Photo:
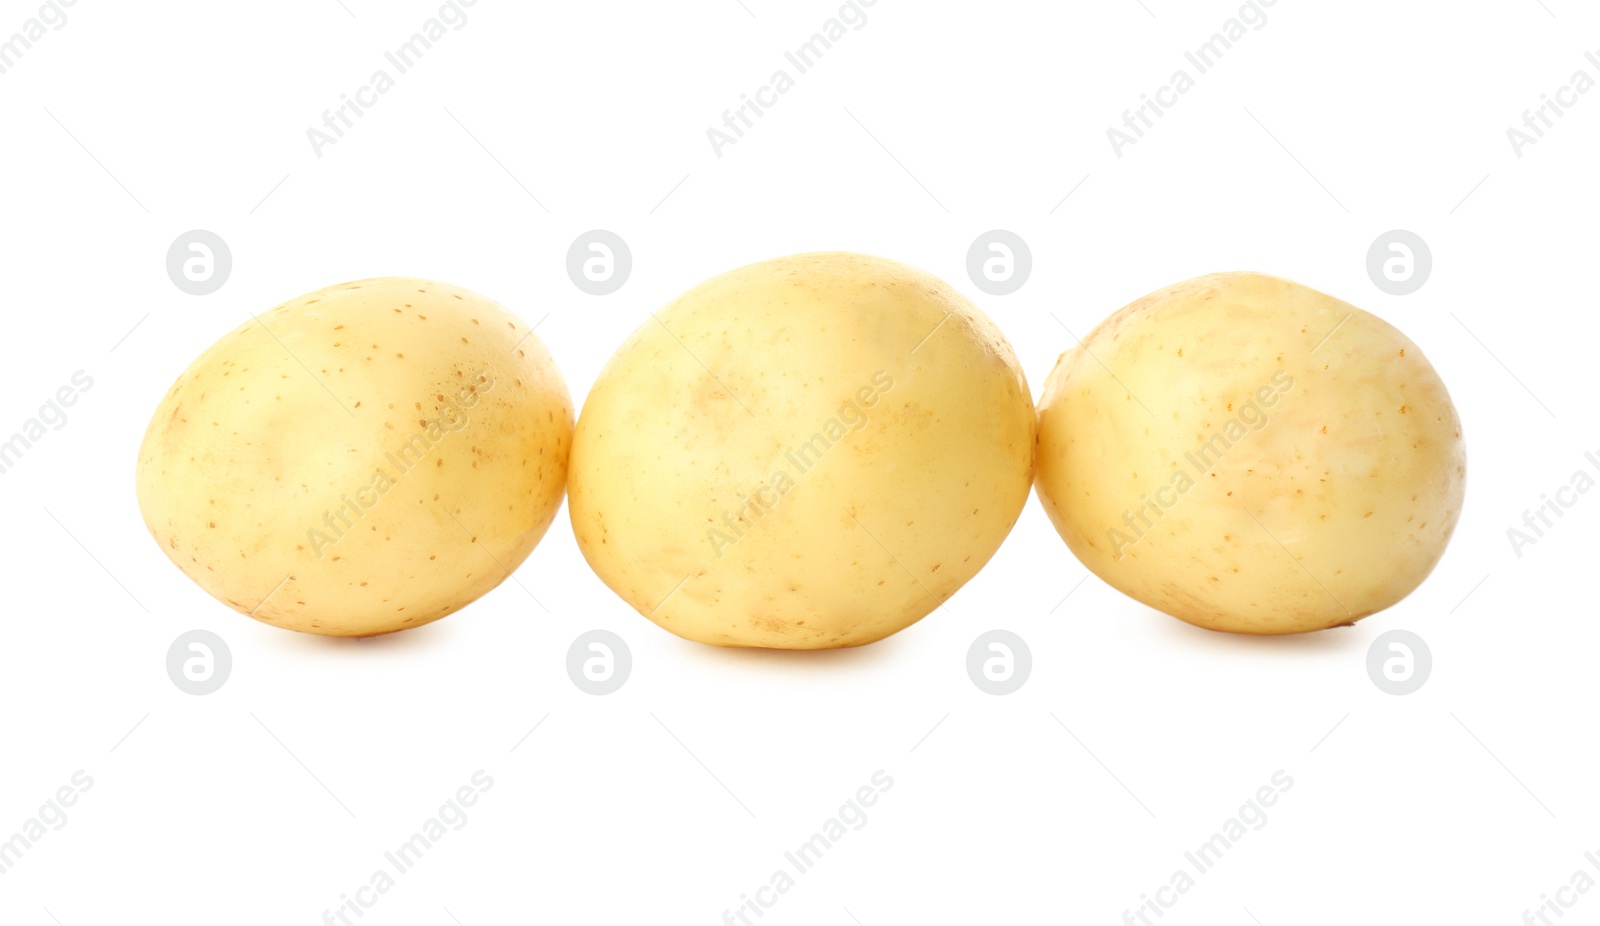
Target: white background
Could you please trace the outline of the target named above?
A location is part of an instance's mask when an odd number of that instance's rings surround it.
[[[625,923],[716,924],[881,768],[895,783],[868,815],[759,920],[764,924],[1119,923],[1279,769],[1294,787],[1160,922],[1170,924],[1518,923],[1600,848],[1593,768],[1595,609],[1591,592],[1600,498],[1586,495],[1546,537],[1516,556],[1505,533],[1600,450],[1594,388],[1597,91],[1518,158],[1505,133],[1600,51],[1600,15],[1575,0],[1507,0],[1494,4],[1280,1],[1140,142],[1116,158],[1105,134],[1239,9],[1231,2],[941,3],[883,0],[742,140],[716,158],[704,134],[839,8],[833,1],[525,4],[483,0],[338,143],[316,158],[305,133],[439,8],[432,0],[295,0],[267,5],[80,1],[0,79],[0,251],[6,320],[0,431],[8,436],[79,369],[95,380],[68,418],[3,475],[7,604],[0,650],[0,841],[82,768],[94,787],[0,879],[0,923],[319,924],[479,768],[495,779],[463,829],[449,834],[359,922],[370,924]],[[1262,269],[1334,294],[1386,317],[1420,345],[1452,389],[1469,441],[1468,501],[1453,543],[1433,576],[1404,603],[1346,630],[1254,640],[1195,630],[1086,577],[1033,500],[996,558],[941,611],[887,641],[859,650],[812,654],[721,651],[673,638],[623,605],[582,562],[563,512],[515,578],[461,613],[422,629],[364,642],[315,639],[255,623],[211,600],[166,560],[143,527],[133,494],[134,455],[152,409],[190,359],[254,312],[331,283],[388,273],[441,279],[484,293],[535,322],[579,402],[609,354],[653,310],[701,279],[757,259],[823,248],[875,252],[923,267],[963,288],[1010,336],[1036,394],[1059,353],[1117,307],[1170,282],[1217,270]],[[615,230],[632,245],[634,274],[613,296],[582,295],[565,275],[566,246],[591,227]],[[967,246],[989,228],[1012,229],[1032,244],[1034,275],[1015,295],[983,296],[965,275]],[[233,248],[233,277],[213,296],[183,295],[165,275],[167,245],[193,227],[218,232]],[[633,649],[634,675],[616,695],[584,695],[563,669],[568,644],[591,627],[616,631]],[[194,627],[221,633],[234,653],[233,677],[213,696],[187,696],[167,679],[166,648]],[[1436,663],[1426,687],[1406,698],[1382,694],[1364,669],[1371,640],[1396,627],[1423,635]],[[1365,273],[1368,244],[1391,228],[1414,230],[1432,246],[1433,275],[1413,296],[1385,296]],[[997,626],[1029,641],[1035,673],[1013,696],[984,695],[966,678],[966,647]],[[36,14],[37,0],[2,0],[0,39]],[[1577,897],[1579,923],[1600,916],[1600,892]]]

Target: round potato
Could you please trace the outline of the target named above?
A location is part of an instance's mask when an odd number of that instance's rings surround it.
[[[1011,530],[1031,486],[1035,418],[1030,393],[1010,346],[996,327],[952,287],[927,273],[882,258],[846,253],[817,253],[776,259],[743,267],[703,283],[657,313],[628,340],[606,366],[585,403],[574,439],[569,511],[580,549],[602,580],[639,612],[681,637],[722,646],[816,649],[867,644],[895,633],[929,613],[978,572]]]
[[[1439,560],[1457,521],[1463,499],[1465,461],[1460,422],[1444,385],[1416,345],[1382,319],[1293,282],[1255,273],[1223,273],[1183,282],[1146,296],[1115,313],[1057,362],[1040,399],[1038,495],[1056,528],[1079,559],[1101,579],[1145,604],[1202,627],[1251,634],[1287,634],[1345,625],[1396,603],[1419,585]]]
[[[327,635],[366,636],[419,626],[457,610],[495,587],[528,556],[554,517],[564,489],[574,410],[551,356],[527,325],[493,301],[454,286],[414,279],[382,278],[337,285],[285,303],[246,323],[210,347],[180,376],[157,409],[139,452],[137,494],[146,525],[164,553],[208,593],[241,612],[278,627]]]

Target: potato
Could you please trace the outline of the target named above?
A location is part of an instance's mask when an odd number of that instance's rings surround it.
[[[180,376],[157,409],[140,450],[137,477],[139,503],[147,526],[165,554],[207,592],[239,611],[278,627],[327,635],[366,636],[419,626],[459,609],[495,587],[526,558],[551,523],[563,493],[574,415],[566,387],[551,357],[528,326],[493,301],[451,285],[385,277],[333,286],[286,303],[246,323],[210,347]]]
[[[1147,605],[1204,628],[1252,634],[1287,634],[1345,625],[1396,603],[1419,585],[1439,560],[1457,521],[1463,499],[1465,464],[1460,422],[1442,381],[1413,342],[1374,315],[1295,283],[1256,273],[1222,273],[1170,286],[1120,309],[1059,360],[1040,399],[1038,496],[1061,536],[1085,566],[1112,586]]]
[[[632,607],[680,637],[723,646],[816,649],[869,644],[909,626],[946,600],[987,562],[1015,522],[1031,485],[1035,418],[1025,378],[1001,332],[953,287],[926,273],[879,257],[817,252],[749,265],[702,283],[659,312],[632,335],[604,369],[584,405],[574,440],[569,509],[579,547],[599,577]]]

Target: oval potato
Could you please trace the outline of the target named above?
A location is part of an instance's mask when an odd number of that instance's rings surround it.
[[[208,349],[179,377],[155,412],[139,454],[136,489],[145,523],[165,554],[207,592],[236,610],[273,625],[325,635],[366,636],[419,626],[453,612],[495,587],[527,557],[554,518],[564,487],[574,414],[566,387],[548,352],[526,324],[491,300],[445,283],[384,277],[331,286],[276,307],[239,327]]]
[[[1437,563],[1458,520],[1464,493],[1465,459],[1459,419],[1443,383],[1416,345],[1380,318],[1293,282],[1257,273],[1223,273],[1179,283],[1138,300],[1114,314],[1059,360],[1041,396],[1038,496],[1068,547],[1098,577],[1143,603],[1201,627],[1252,634],[1296,633],[1343,625],[1390,606],[1414,590]]]
[[[586,400],[575,434],[569,510],[579,547],[600,578],[640,613],[681,637],[722,646],[816,649],[870,644],[919,620],[975,575],[1011,530],[1031,486],[1035,418],[1025,378],[1001,332],[953,287],[926,273],[881,257],[818,252],[749,265],[705,282],[654,315],[612,357]]]

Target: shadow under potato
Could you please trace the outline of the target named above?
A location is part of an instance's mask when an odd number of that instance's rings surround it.
[[[1265,652],[1277,655],[1288,653],[1320,653],[1364,650],[1369,643],[1362,634],[1354,632],[1355,623],[1304,633],[1267,635],[1237,633],[1210,629],[1191,624],[1152,608],[1141,606],[1136,609],[1147,619],[1160,625],[1159,632],[1183,644],[1216,652]]]
[[[709,645],[673,636],[677,643],[676,650],[687,660],[719,665],[758,665],[783,670],[805,671],[820,666],[835,668],[851,668],[892,662],[903,656],[905,631],[874,642],[856,646],[827,649],[785,649],[750,647],[730,647]]]
[[[285,649],[301,651],[335,652],[348,657],[363,653],[388,655],[436,650],[440,645],[439,635],[450,632],[444,625],[448,623],[446,619],[403,630],[361,637],[347,636],[332,636],[294,631],[283,633],[281,628],[274,628],[273,638],[281,643]]]

